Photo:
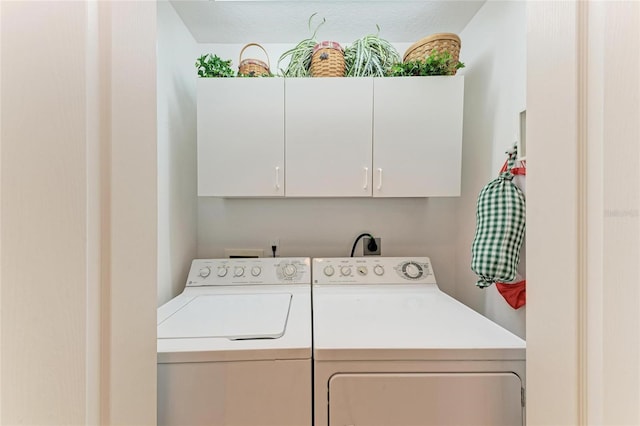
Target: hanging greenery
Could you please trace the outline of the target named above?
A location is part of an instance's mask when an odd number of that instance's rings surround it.
[[[311,37],[301,41],[293,48],[282,54],[278,61],[277,67],[281,72],[284,77],[307,77],[310,75],[309,71],[314,47],[317,43],[316,36],[318,29],[327,21],[324,17],[322,21],[314,30]],[[280,69],[280,64],[285,58],[290,58],[289,64],[285,70]],[[311,31],[311,24],[313,17],[318,13],[314,13],[310,17],[308,21],[309,30]]]
[[[376,25],[378,32],[374,35],[367,35],[355,41],[345,49],[346,76],[351,77],[376,76],[384,76],[388,74],[393,64],[400,61],[400,55],[390,42],[379,37],[380,27]]]

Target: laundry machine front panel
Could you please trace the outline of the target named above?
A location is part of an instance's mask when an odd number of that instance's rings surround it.
[[[329,380],[329,426],[359,425],[376,426],[437,426],[510,426],[523,425],[523,409],[522,382],[516,374],[504,372],[440,372],[436,373],[374,373],[336,374]]]
[[[312,424],[312,372],[311,359],[303,360],[210,362],[199,363],[195,362],[164,364],[158,364],[158,403],[157,407],[158,425],[171,426],[203,426],[207,425],[226,426],[299,426]]]

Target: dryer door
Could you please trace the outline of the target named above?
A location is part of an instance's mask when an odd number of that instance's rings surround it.
[[[333,376],[329,384],[329,426],[359,425],[376,426],[432,426],[459,426],[463,425],[486,426],[514,426],[523,424],[522,384],[520,378],[512,373],[370,373],[366,374],[338,374]]]

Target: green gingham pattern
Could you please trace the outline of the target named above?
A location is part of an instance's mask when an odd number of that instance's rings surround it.
[[[480,278],[476,284],[479,287],[484,288],[496,282],[507,282],[515,280],[520,253],[525,231],[525,197],[521,190],[512,182],[513,176],[511,172],[516,154],[512,151],[509,156],[507,171],[501,173],[499,177],[487,184],[481,191],[477,199],[476,231],[472,246],[472,257],[471,268]]]

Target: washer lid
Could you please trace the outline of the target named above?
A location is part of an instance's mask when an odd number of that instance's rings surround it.
[[[182,307],[157,326],[158,339],[193,338],[226,338],[230,340],[257,339],[276,339],[283,336],[285,332],[292,297],[291,293],[271,293],[267,294],[231,294],[201,295],[188,299]]]

